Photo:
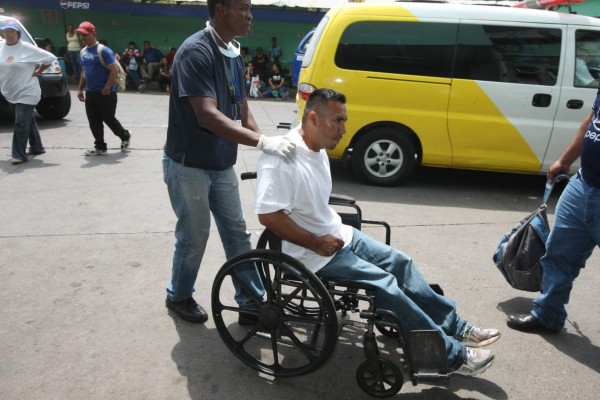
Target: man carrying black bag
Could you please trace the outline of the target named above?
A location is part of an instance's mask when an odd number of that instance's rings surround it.
[[[554,186],[555,181],[547,181],[543,199],[543,203],[533,212],[523,219],[508,233],[503,236],[494,253],[493,260],[511,287],[520,290],[538,292],[541,286],[542,276],[542,269],[540,261],[546,252],[546,243],[550,230],[546,212],[547,208],[546,203]],[[561,173],[555,179],[567,176]]]
[[[507,325],[516,330],[532,332],[559,332],[564,326],[567,315],[565,306],[568,302],[573,283],[593,251],[594,247],[600,244],[600,90],[599,90],[591,112],[582,123],[573,141],[555,163],[548,169],[548,179],[553,179],[558,173],[568,173],[571,164],[581,156],[581,168],[570,180],[559,199],[556,209],[554,224],[546,244],[546,254],[541,260],[543,273],[541,289],[542,294],[535,299],[530,314],[516,314],[507,316]]]

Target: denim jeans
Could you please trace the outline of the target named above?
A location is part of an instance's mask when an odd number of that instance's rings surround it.
[[[128,131],[124,129],[120,122],[115,117],[117,102],[117,95],[114,91],[107,96],[105,96],[100,93],[94,93],[87,91],[85,98],[85,108],[90,128],[95,140],[95,148],[101,150],[107,150],[107,145],[104,139],[104,122],[110,128],[112,132],[122,140],[126,140],[130,137]]]
[[[263,97],[268,97],[272,96],[272,91],[276,91],[278,94],[278,96],[274,96],[272,97],[277,97],[282,98],[286,92],[286,90],[283,86],[278,89],[274,89],[270,86],[268,86],[268,88],[263,91]]]
[[[170,76],[168,77],[159,76],[159,83],[160,89],[164,91],[168,86],[170,89],[171,83],[171,78]]]
[[[252,249],[250,234],[247,230],[243,214],[238,186],[238,180],[233,168],[229,168],[223,171],[215,171],[189,167],[177,163],[165,156],[163,160],[163,172],[172,207],[177,217],[175,232],[176,241],[172,267],[172,278],[167,287],[167,297],[173,301],[180,301],[191,297],[209,236],[212,213],[228,260]],[[264,289],[255,265],[251,264],[245,267],[242,271],[238,269],[238,277],[261,299],[264,294]],[[254,301],[236,285],[235,300],[242,306],[255,305]]]
[[[11,109],[15,115],[15,124],[12,145],[12,157],[26,161],[28,159],[26,153],[27,141],[29,141],[32,153],[43,153],[44,150],[34,114],[35,105],[23,104],[19,103],[15,104],[9,103]]]
[[[77,78],[79,77],[81,72],[80,57],[80,52],[78,51],[68,51],[67,53],[72,67],[73,77]]]
[[[444,339],[446,348],[449,371],[454,371],[463,364],[466,356],[466,348],[458,341],[468,322],[459,317],[453,301],[434,292],[411,258],[401,252],[375,240],[355,228],[352,243],[339,251],[327,265],[317,272],[318,276],[328,279],[362,283],[375,287],[374,292],[376,307],[393,311],[398,315],[404,331],[431,329],[439,331]]]
[[[128,76],[135,88],[137,90],[140,85],[140,79],[141,79],[138,71],[136,70],[134,70],[128,69],[127,74]]]
[[[585,183],[578,172],[572,177],[561,195],[556,208],[554,224],[548,239],[546,253],[541,262],[543,272],[542,283],[542,294],[535,299],[532,313],[542,324],[550,329],[558,331],[564,326],[567,315],[565,306],[568,302],[573,283],[596,246],[600,244],[600,188],[593,187]]]

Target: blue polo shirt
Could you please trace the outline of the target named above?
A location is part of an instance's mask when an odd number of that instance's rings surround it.
[[[216,99],[218,110],[231,119],[235,119],[236,108],[232,99],[232,91],[228,82],[232,82],[237,101],[242,102],[245,96],[241,83],[243,78],[243,62],[241,57],[231,59],[223,56],[208,31],[202,30],[189,37],[178,49],[173,63],[171,92],[169,103],[169,118],[166,143],[164,149],[167,156],[174,161],[192,167],[221,171],[231,167],[236,163],[238,144],[221,138],[200,125],[188,97],[210,97]]]
[[[101,93],[107,81],[110,74],[109,70],[103,66],[98,57],[98,47],[99,43],[98,42],[92,47],[85,47],[82,52],[81,61],[81,65],[85,72],[87,91],[95,93]],[[116,63],[114,55],[111,49],[106,46],[104,46],[102,53],[106,66]],[[111,92],[116,92],[116,86],[113,84],[111,88]]]
[[[163,57],[163,54],[157,49],[155,48],[151,48],[146,51],[144,51],[144,55],[143,56],[149,64],[150,63],[159,63]]]
[[[584,136],[581,151],[581,173],[585,182],[592,186],[600,188],[600,87],[596,99],[592,107],[593,116]]]

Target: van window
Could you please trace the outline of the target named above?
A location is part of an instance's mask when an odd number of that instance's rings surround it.
[[[500,82],[518,83],[554,86],[557,81],[561,47],[561,30],[544,28],[464,24],[459,27],[457,57],[455,67],[454,77],[458,78]]]
[[[346,28],[339,42],[335,57],[335,62],[338,67],[346,69],[439,77],[450,77],[458,25],[451,23],[406,22],[396,22],[366,21],[353,23]]]
[[[583,87],[598,88],[600,77],[600,32],[596,31],[580,30],[576,30],[576,45],[575,66],[574,87]]]
[[[321,20],[318,25],[313,34],[306,48],[306,51],[302,60],[301,68],[305,68],[309,66],[311,62],[315,52],[316,46],[320,39],[329,21],[327,13]]]

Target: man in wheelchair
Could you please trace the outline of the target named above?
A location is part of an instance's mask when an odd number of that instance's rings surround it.
[[[411,258],[398,250],[377,241],[350,226],[342,224],[340,216],[329,206],[328,201],[332,186],[329,163],[325,149],[334,149],[344,135],[346,118],[345,95],[323,87],[312,93],[306,103],[301,126],[292,130],[286,135],[296,146],[296,163],[287,164],[277,157],[261,154],[258,161],[256,212],[261,223],[282,239],[282,251],[297,259],[320,278],[372,286],[377,307],[395,312],[399,317],[403,330],[438,330],[444,339],[449,372],[466,375],[474,375],[485,371],[493,363],[494,355],[490,350],[480,348],[496,341],[500,336],[498,329],[482,329],[458,317],[453,301],[434,292]]]

